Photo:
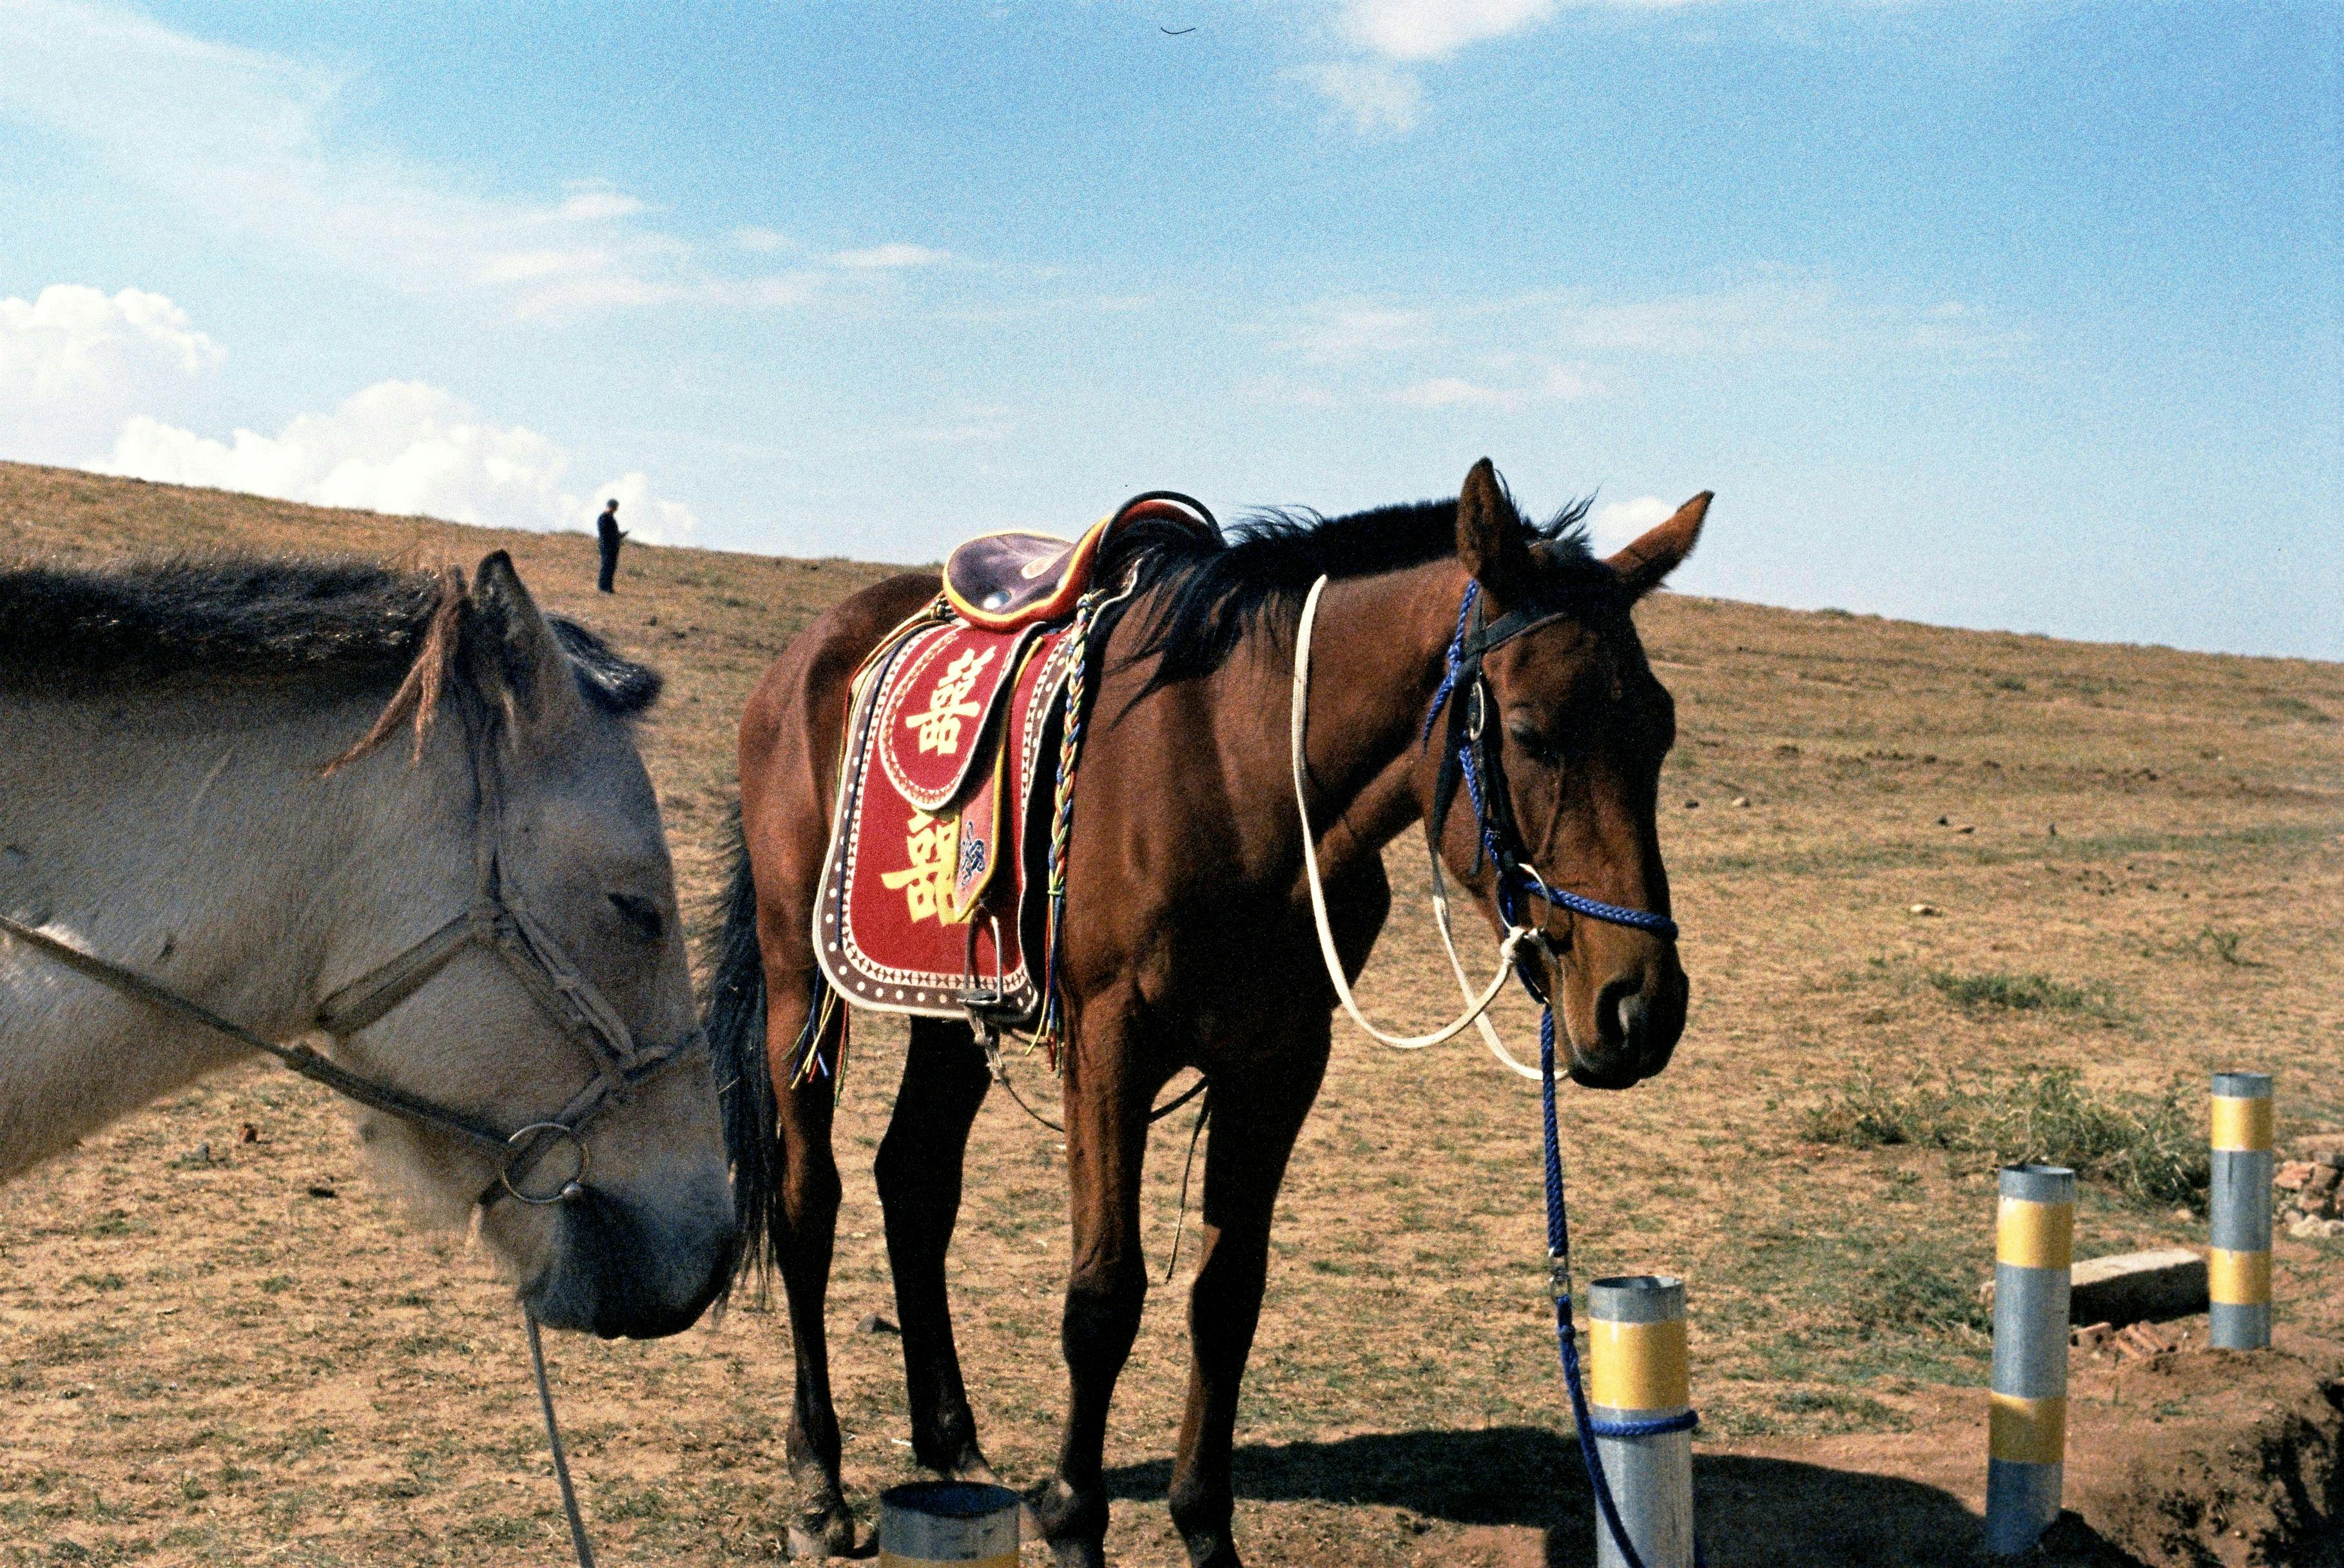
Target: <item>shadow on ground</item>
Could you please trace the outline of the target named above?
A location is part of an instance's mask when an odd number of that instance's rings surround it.
[[[1594,1562],[1591,1505],[1576,1444],[1566,1437],[1534,1428],[1369,1433],[1331,1442],[1242,1446],[1234,1456],[1234,1485],[1240,1500],[1316,1502],[1401,1509],[1427,1521],[1543,1532],[1547,1568],[1586,1568]],[[1709,1568],[1795,1564],[1863,1564],[1869,1568],[1933,1568],[1979,1561],[1979,1516],[1944,1490],[1902,1479],[1776,1459],[1704,1454],[1695,1459],[1696,1512]],[[2110,1545],[2073,1513],[2064,1516],[2035,1561],[2042,1568],[2137,1568],[2139,1560]],[[1159,1501],[1168,1489],[1170,1463],[1161,1461],[1113,1470],[1106,1477],[1115,1498]]]

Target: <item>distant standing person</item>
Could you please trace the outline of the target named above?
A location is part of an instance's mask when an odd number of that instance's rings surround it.
[[[601,560],[599,588],[604,593],[614,592],[614,580],[621,541],[628,535],[619,528],[616,516],[620,501],[611,498],[598,520],[598,532]]]

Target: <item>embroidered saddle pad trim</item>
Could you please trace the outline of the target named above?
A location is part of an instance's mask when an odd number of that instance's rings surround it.
[[[1020,628],[1012,637],[947,622],[915,632],[897,658],[902,673],[893,680],[877,723],[878,757],[893,784],[907,803],[932,815],[963,795],[972,775],[991,749],[992,733],[1028,646],[1044,630],[1039,624]]]
[[[943,574],[943,592],[954,610],[972,626],[998,632],[1066,618],[1089,585],[1099,546],[1116,518],[1109,517],[1090,527],[1075,541],[1033,532],[1012,531],[978,536],[956,547],[948,558]]]
[[[1026,956],[1026,932],[1040,927],[1042,880],[1026,855],[1036,786],[1071,667],[1072,647],[1064,629],[1033,628],[1015,636],[979,632],[923,616],[869,665],[850,707],[849,738],[813,935],[823,976],[850,1004],[873,1009],[940,1017],[964,1017],[963,993],[981,988],[999,995],[999,1011],[1013,1024],[1039,1016],[1041,997]],[[880,723],[931,682],[940,642],[969,650],[954,633],[987,638],[1005,673],[985,724],[962,733],[973,738],[961,771],[983,781],[928,810],[907,797],[891,774]]]

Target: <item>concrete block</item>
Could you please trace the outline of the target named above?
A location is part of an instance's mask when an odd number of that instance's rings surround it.
[[[2105,1325],[2117,1330],[2135,1322],[2163,1320],[2208,1311],[2209,1303],[2208,1264],[2203,1255],[2186,1249],[2164,1249],[2086,1260],[2071,1266],[2069,1323],[2076,1325]],[[1995,1296],[1993,1280],[1981,1285],[1977,1299],[1990,1311]]]
[[[2109,1323],[2120,1328],[2132,1322],[2166,1320],[2208,1310],[2208,1260],[2188,1249],[2164,1249],[2080,1261],[2071,1268],[2071,1322],[2080,1324]]]

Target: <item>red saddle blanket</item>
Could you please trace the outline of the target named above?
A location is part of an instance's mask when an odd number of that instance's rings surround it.
[[[847,747],[813,936],[824,977],[851,1004],[882,1010],[947,1017],[963,1017],[968,993],[991,992],[1005,1022],[1037,1015],[1042,997],[1025,951],[1026,907],[1040,892],[1027,865],[1027,833],[1034,791],[1073,658],[1066,628],[1029,624],[1005,632],[924,616],[867,665],[851,700]]]

